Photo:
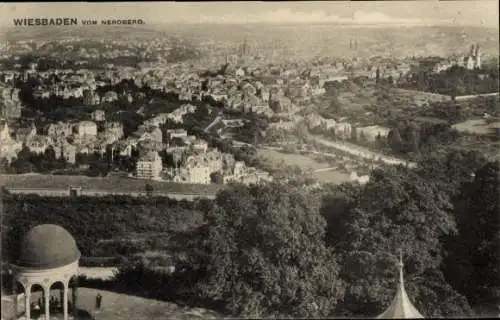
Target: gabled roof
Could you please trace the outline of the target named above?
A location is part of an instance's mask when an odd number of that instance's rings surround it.
[[[420,319],[424,318],[420,313],[413,305],[410,300],[404,288],[403,269],[402,254],[400,254],[400,260],[398,264],[399,272],[399,282],[397,290],[396,295],[393,300],[389,307],[381,314],[376,319]]]

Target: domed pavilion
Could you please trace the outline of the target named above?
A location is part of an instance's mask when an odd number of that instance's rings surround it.
[[[399,273],[399,281],[396,294],[392,302],[386,310],[376,318],[379,319],[419,319],[424,318],[420,313],[413,305],[410,300],[407,294],[404,286],[403,269],[403,264],[402,253],[400,253],[400,257],[398,265]]]
[[[32,287],[39,285],[43,290],[43,297],[41,311],[44,309],[45,319],[50,319],[50,313],[54,308],[54,302],[51,297],[51,287],[55,284],[62,285],[61,296],[62,308],[62,312],[64,320],[68,320],[68,297],[70,282],[77,274],[79,265],[79,261],[81,254],[72,235],[66,230],[60,226],[51,224],[43,224],[35,227],[28,231],[22,240],[18,259],[13,266],[13,288],[14,296],[16,296],[16,289],[19,283],[24,288],[25,306],[25,318],[29,320],[33,304],[32,299]],[[76,303],[76,286],[74,286],[72,292],[72,300],[73,310],[75,310]],[[15,316],[18,311],[17,299],[14,299],[14,304]]]

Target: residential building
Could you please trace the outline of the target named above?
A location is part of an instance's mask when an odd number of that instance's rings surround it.
[[[159,179],[161,172],[163,168],[162,164],[162,160],[158,153],[159,152],[151,151],[140,157],[136,164],[136,174],[137,178],[144,179]]]
[[[166,145],[161,142],[153,140],[141,140],[137,143],[137,147],[141,154],[142,153],[151,151],[155,151],[160,152],[166,149]]]
[[[91,137],[95,137],[97,134],[97,126],[95,122],[89,121],[81,121],[76,125],[77,131],[77,133],[79,137],[84,137],[86,136]]]
[[[22,128],[17,129],[15,133],[16,139],[18,141],[22,143],[26,143],[32,139],[37,135],[37,130],[34,122],[30,127]]]
[[[191,101],[193,97],[193,92],[190,90],[192,89],[182,88],[181,89],[178,95],[178,99],[181,101]]]
[[[22,148],[22,144],[16,141],[12,138],[10,134],[10,130],[7,122],[3,122],[3,125],[0,121],[1,128],[0,126],[0,158],[6,158],[9,162],[16,158],[18,153]]]
[[[208,144],[206,141],[199,139],[197,139],[191,142],[191,146],[195,152],[199,152],[206,153],[208,148]]]
[[[322,95],[326,93],[326,89],[322,87],[320,88],[312,88],[311,91],[311,95],[316,96]]]
[[[337,122],[333,128],[334,132],[336,138],[341,139],[350,139],[352,136],[352,127],[350,123],[344,122]]]
[[[44,153],[49,147],[49,146],[53,144],[53,140],[50,137],[46,136],[34,136],[34,137],[26,142],[26,146],[30,151],[35,153],[40,154]]]
[[[255,184],[264,181],[272,181],[272,178],[269,173],[258,169],[246,166],[244,162],[238,161],[232,161],[232,163],[227,163],[225,167],[222,171],[223,177],[223,183],[237,182],[247,184]]]
[[[175,122],[182,123],[183,123],[183,116],[188,113],[193,113],[197,108],[196,106],[189,104],[185,104],[180,107],[172,112],[168,115],[168,118]]]
[[[170,146],[166,147],[165,151],[167,154],[174,153],[180,153],[185,152],[189,150],[189,146],[185,145],[173,145],[175,146],[169,145]]]
[[[170,140],[174,138],[181,138],[187,137],[187,131],[184,129],[168,129],[167,132],[167,138]]]
[[[112,102],[118,100],[118,94],[114,91],[109,91],[105,93],[102,100],[105,102]]]
[[[242,175],[237,176],[231,175],[224,176],[224,183],[234,182],[238,182],[249,185],[250,184],[256,184],[264,181],[269,182],[273,180],[271,175],[268,173],[263,171],[257,170],[254,168],[248,168],[248,172]]]
[[[242,119],[222,119],[221,121],[224,125],[226,127],[231,128],[235,128],[242,127],[244,124],[244,120]]]
[[[182,143],[184,143],[189,146],[193,144],[197,139],[196,136],[192,135],[187,135],[189,136],[186,136],[180,139],[184,142]]]
[[[240,161],[235,161],[230,169],[225,172],[224,171],[223,179],[224,183],[235,182],[240,182],[243,180],[243,176],[245,172],[245,166],[244,162]]]
[[[363,137],[368,141],[372,141],[372,142],[376,141],[376,140],[379,135],[382,139],[386,139],[390,131],[390,129],[388,128],[376,125],[372,125],[374,126],[360,127],[356,128],[356,135],[359,140],[362,136]]]
[[[21,117],[21,103],[19,99],[19,95],[20,89],[0,85],[0,118],[7,119],[15,119]]]
[[[201,184],[211,184],[211,174],[210,170],[207,166],[199,164],[193,164],[182,168],[174,169],[174,175],[172,181],[180,183]]]
[[[240,67],[241,68],[236,69],[235,72],[235,76],[238,77],[244,77],[245,75],[245,71],[244,69]]]
[[[280,129],[287,130],[291,130],[295,128],[297,124],[297,122],[295,121],[284,121],[280,120],[279,122],[270,123],[268,127],[270,128],[268,129],[274,129],[278,130]]]
[[[322,88],[323,88],[325,83],[328,82],[341,82],[348,79],[348,76],[344,75],[330,75],[332,76],[320,77],[319,82],[319,87]]]
[[[83,103],[86,105],[95,105],[100,103],[100,98],[98,94],[92,90],[84,90],[83,93]]]
[[[57,138],[66,137],[72,135],[73,129],[73,124],[65,122],[59,122],[57,123],[48,125],[45,129],[46,134],[53,138]]]
[[[152,118],[144,121],[144,125],[155,126],[159,126],[165,123],[169,117],[169,114],[167,113],[161,113]]]
[[[369,175],[362,175],[360,176],[356,173],[358,172],[351,172],[350,176],[349,177],[350,181],[357,182],[363,185],[369,182]]]
[[[76,156],[77,150],[76,146],[65,141],[62,142],[57,144],[53,146],[56,156],[56,158],[59,159],[63,158],[68,163],[72,164],[76,163]]]
[[[7,142],[14,141],[11,136],[9,127],[7,121],[1,120],[0,121],[1,126],[0,129],[0,141]]]
[[[150,140],[155,141],[162,143],[163,141],[163,134],[161,130],[158,126],[145,126],[143,125],[139,127],[139,128],[134,134],[135,137],[137,137],[138,141]]]
[[[105,111],[100,109],[97,109],[91,113],[91,118],[93,121],[100,122],[105,121]]]
[[[123,127],[122,123],[116,122],[106,122],[104,126],[104,130],[103,135],[108,142],[112,143],[122,138],[124,134]]]
[[[337,123],[334,119],[326,119],[319,115],[315,113],[308,115],[305,119],[309,129],[317,128],[320,127],[326,130],[330,129],[335,127]]]
[[[128,139],[119,141],[114,145],[115,147],[119,152],[120,156],[126,156],[130,157],[132,155],[132,151],[136,149],[137,143],[137,139],[131,138]]]

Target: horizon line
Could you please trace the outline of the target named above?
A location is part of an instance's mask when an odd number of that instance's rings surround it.
[[[500,25],[493,26],[491,25],[469,24],[437,23],[428,22],[418,23],[391,22],[377,23],[376,22],[370,23],[341,22],[329,21],[313,21],[309,22],[305,21],[292,21],[274,22],[268,21],[238,22],[234,21],[228,22],[202,21],[198,22],[182,21],[165,21],[161,22],[154,22],[142,24],[130,25],[78,25],[75,27],[142,27],[168,25],[187,25],[191,26],[202,25],[215,25],[219,26],[230,25],[236,25],[240,26],[251,25],[276,26],[291,25],[329,25],[355,27],[396,27],[451,27],[496,29],[500,28]],[[33,26],[29,27],[25,26],[17,26],[10,24],[0,25],[4,32],[7,29],[16,29],[20,30],[26,28],[26,30],[33,29],[65,27],[67,28],[70,26]]]

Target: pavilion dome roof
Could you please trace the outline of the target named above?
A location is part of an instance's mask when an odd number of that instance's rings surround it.
[[[21,245],[20,253],[17,265],[21,267],[37,269],[49,269],[61,267],[77,261],[81,255],[77,247],[75,240],[71,234],[61,226],[50,224],[43,224],[35,227],[28,231],[22,240]]]

